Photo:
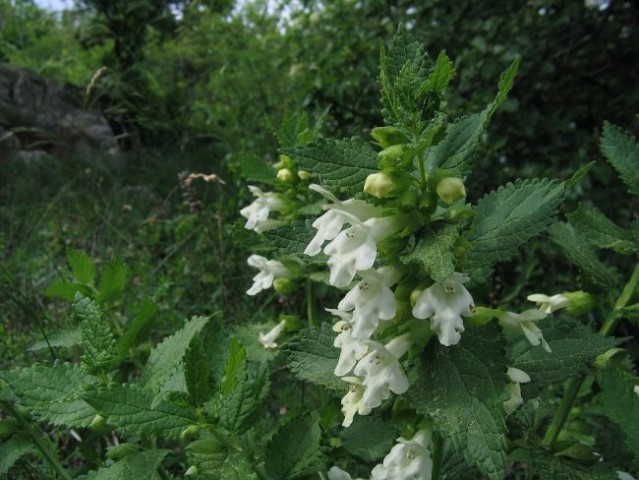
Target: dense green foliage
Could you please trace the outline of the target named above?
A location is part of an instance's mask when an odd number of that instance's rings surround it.
[[[82,108],[103,110],[125,156],[121,167],[86,158],[11,159],[0,166],[0,478],[190,478],[253,479],[324,478],[332,464],[364,477],[386,456],[396,439],[432,427],[433,479],[616,478],[616,470],[639,473],[639,398],[635,392],[639,347],[637,287],[639,148],[635,133],[639,108],[639,4],[632,2],[382,0],[294,1],[77,1],[74,9],[53,14],[26,0],[0,0],[0,61],[34,70],[49,80],[77,85]],[[340,298],[325,269],[327,257],[303,255],[316,230],[310,224],[323,210],[304,173],[339,197],[372,200],[361,191],[368,177],[382,170],[408,193],[373,200],[387,214],[400,211],[408,220],[397,237],[379,245],[380,255],[412,270],[397,290],[398,314],[374,341],[410,333],[416,340],[401,363],[412,386],[343,429],[339,402],[350,386],[333,373],[340,355],[325,307],[334,307]],[[463,270],[478,307],[458,346],[443,346],[410,315],[413,293]],[[503,334],[497,320],[508,310],[523,311],[526,293],[579,291],[590,291],[596,304],[590,312],[558,313],[539,322],[552,355],[515,334]],[[277,215],[283,224],[260,235],[246,230],[237,213],[250,202],[246,180],[287,200]],[[252,273],[245,260],[255,253],[281,260],[292,276],[275,285],[276,293],[246,296]],[[469,204],[444,205],[435,188],[442,177],[462,179]],[[525,371],[532,379],[517,385],[525,402],[516,412],[506,412],[508,366]],[[280,321],[287,324],[280,349],[265,349],[257,338]],[[27,140],[33,132],[13,128],[12,135]],[[218,175],[205,182],[189,172]],[[377,136],[373,127],[397,128]]]

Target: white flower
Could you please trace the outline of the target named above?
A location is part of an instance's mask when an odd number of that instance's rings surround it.
[[[280,210],[285,206],[284,202],[278,197],[276,193],[270,192],[264,192],[256,186],[247,186],[256,198],[250,205],[241,209],[240,214],[247,219],[245,226],[246,229],[258,231],[258,233],[264,231],[277,227],[281,222],[274,220],[269,220],[268,217],[271,210],[275,211]]]
[[[523,332],[531,344],[535,346],[541,345],[547,352],[551,352],[550,347],[544,338],[541,331],[534,322],[538,321],[545,318],[548,314],[536,309],[530,309],[519,314],[511,312],[504,312],[499,315],[499,324],[507,331],[518,333]]]
[[[633,392],[639,396],[639,385],[637,385],[633,388]]]
[[[464,326],[461,316],[469,316],[473,314],[474,308],[473,298],[463,285],[469,278],[465,275],[454,272],[444,281],[436,282],[420,294],[411,313],[418,319],[425,319],[430,318],[431,328],[438,336],[440,343],[446,346],[455,345],[460,341]]]
[[[332,240],[338,235],[345,223],[348,223],[352,215],[360,221],[364,221],[381,214],[381,210],[377,207],[361,200],[350,199],[343,202],[338,199],[329,191],[316,184],[310,184],[309,188],[319,193],[332,202],[322,207],[327,211],[313,222],[312,226],[317,229],[317,233],[306,248],[304,253],[310,256],[317,255],[326,241]],[[344,212],[349,215],[344,215]]]
[[[279,345],[275,342],[284,330],[286,325],[286,321],[282,320],[273,328],[265,334],[259,334],[258,341],[267,349],[275,349]]]
[[[287,276],[289,272],[287,268],[281,263],[279,261],[269,260],[261,256],[253,254],[247,260],[248,265],[260,269],[259,273],[253,277],[253,285],[246,293],[251,296],[271,287],[275,279]]]
[[[571,304],[570,300],[565,296],[561,294],[557,294],[550,297],[546,295],[542,294],[532,294],[527,297],[528,301],[536,302],[539,310],[547,314],[552,313],[563,308],[569,307]]]
[[[347,312],[353,310],[351,323],[353,324],[352,337],[358,340],[368,340],[381,320],[389,320],[395,317],[397,306],[395,296],[389,287],[395,284],[399,278],[397,270],[391,267],[383,267],[376,271],[372,269],[359,273],[363,278],[355,287],[348,292],[338,305],[338,309]]]
[[[324,249],[324,253],[329,256],[328,264],[330,269],[329,284],[339,287],[345,287],[351,282],[358,271],[365,271],[373,267],[377,253],[377,243],[399,231],[402,227],[397,217],[393,216],[389,217],[371,218],[363,222],[343,211],[343,214],[350,218],[351,227],[339,233]]]
[[[348,393],[341,399],[342,408],[341,410],[345,417],[342,426],[349,427],[352,423],[355,413],[359,413],[361,415],[367,415],[371,412],[372,408],[368,407],[363,404],[363,397],[365,389],[362,385],[362,379],[357,377],[342,377],[343,380],[351,384]]]
[[[616,471],[617,476],[618,480],[635,480],[635,477],[628,473],[623,471]]]
[[[326,309],[331,313],[343,319],[339,321],[333,326],[333,331],[338,332],[333,344],[336,347],[341,349],[338,362],[334,372],[336,376],[343,376],[350,372],[360,358],[361,359],[369,349],[365,344],[361,343],[352,337],[351,315],[347,313],[331,309]]]
[[[397,394],[403,394],[408,390],[409,384],[400,364],[399,360],[407,351],[410,345],[407,334],[390,340],[385,346],[373,341],[366,341],[370,351],[355,365],[354,374],[361,378],[364,391],[362,398],[362,405],[369,408],[375,408],[390,396],[391,391]]]
[[[333,466],[327,473],[328,480],[352,480],[351,475],[347,472],[336,466]],[[357,480],[363,480],[361,479],[354,479]]]
[[[521,395],[521,391],[520,384],[529,382],[531,379],[524,371],[510,366],[507,371],[507,375],[510,381],[508,385],[508,390],[510,397],[508,400],[503,402],[503,407],[507,415],[511,414],[516,409],[523,404],[523,399]]]
[[[384,458],[383,463],[375,466],[371,473],[371,480],[431,480],[433,464],[430,452],[431,439],[429,430],[424,429],[418,431],[411,440],[400,437],[392,448],[388,455]]]

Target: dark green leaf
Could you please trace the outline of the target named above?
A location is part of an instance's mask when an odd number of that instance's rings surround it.
[[[77,478],[80,480],[121,480],[125,479],[146,480],[151,480],[155,478],[157,468],[159,467],[163,459],[170,451],[168,450],[147,450],[142,452],[130,454],[114,464],[107,467],[103,467],[95,471],[90,472]]]
[[[87,285],[93,285],[95,278],[95,266],[90,257],[84,252],[80,250],[70,249],[67,252],[67,261],[72,271],[74,277],[77,282]]]
[[[116,341],[108,324],[102,317],[102,313],[96,303],[89,299],[82,297],[78,294],[72,306],[72,312],[77,321],[81,322],[82,340],[84,351],[82,358],[83,362],[91,373],[107,372],[114,368],[118,361],[118,354],[116,345]]]
[[[428,227],[423,231],[422,236],[418,241],[416,247],[410,252],[401,257],[401,261],[408,264],[413,263],[418,265],[423,269],[424,273],[429,274],[434,281],[443,281],[455,270],[453,252],[453,247],[460,234],[458,225],[454,224],[444,224],[433,227]]]
[[[387,455],[395,442],[397,434],[392,425],[378,417],[356,415],[352,424],[347,428],[342,430],[341,437],[343,441],[344,449],[349,453],[358,457],[367,462],[373,462],[378,461]]]
[[[121,260],[117,259],[105,265],[101,278],[101,285],[96,300],[99,303],[104,303],[113,301],[119,299],[122,295],[125,286],[126,280],[127,269]]]
[[[595,208],[591,208],[581,205],[576,211],[568,215],[568,220],[571,226],[583,237],[596,247],[612,249],[620,253],[630,254],[636,251],[637,247],[630,232],[625,230],[614,223],[610,220],[599,210]]]
[[[309,221],[297,220],[288,225],[282,226],[272,230],[265,231],[263,234],[277,250],[279,255],[285,255],[302,254],[316,233],[316,229],[312,228]]]
[[[639,194],[639,145],[632,135],[605,121],[601,141],[601,150],[608,161],[618,173],[621,179],[627,187],[629,192],[636,195]]]
[[[0,444],[0,475],[5,476],[14,464],[17,461],[26,454],[35,453],[37,450],[31,439],[26,436],[20,435],[14,435],[6,441]]]

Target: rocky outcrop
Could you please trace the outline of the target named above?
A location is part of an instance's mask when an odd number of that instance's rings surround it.
[[[0,162],[14,156],[18,156],[30,161],[50,155],[79,157],[92,164],[99,161],[106,161],[117,166],[123,161],[119,146],[107,121],[100,112],[84,109],[82,105],[83,92],[80,88],[67,85],[63,87],[45,80],[33,72],[11,65],[0,63]]]

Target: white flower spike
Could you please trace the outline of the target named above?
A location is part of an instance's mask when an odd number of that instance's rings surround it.
[[[355,287],[348,292],[338,305],[338,309],[345,312],[353,311],[351,322],[353,326],[352,333],[353,338],[362,341],[369,339],[381,320],[389,320],[395,317],[397,309],[397,304],[394,294],[390,288],[399,280],[399,274],[397,270],[391,267],[383,267],[376,271],[372,269],[359,273],[363,278]]]
[[[250,205],[241,209],[240,214],[248,220],[245,225],[245,229],[254,230],[259,233],[279,226],[281,222],[272,219],[268,219],[270,211],[276,211],[281,210],[284,206],[284,202],[278,197],[276,193],[270,192],[264,192],[259,188],[255,186],[248,186],[248,188],[256,198]]]
[[[276,278],[281,278],[286,277],[289,273],[288,269],[281,263],[275,260],[269,260],[264,257],[254,254],[249,257],[247,261],[248,265],[260,269],[259,273],[253,277],[253,285],[246,293],[251,296],[255,295],[263,290],[270,288]]]
[[[521,370],[510,366],[507,371],[507,375],[510,381],[508,385],[508,390],[510,397],[508,400],[503,402],[503,407],[507,415],[509,415],[521,405],[523,404],[523,399],[521,395],[521,390],[520,383],[527,383],[531,380],[528,374]]]
[[[557,294],[552,296],[548,296],[543,294],[532,294],[527,297],[528,301],[536,302],[539,310],[547,314],[549,314],[561,309],[569,307],[571,304],[570,300],[565,296],[561,294]]]
[[[516,333],[524,333],[531,344],[535,346],[541,345],[547,352],[551,353],[551,348],[545,340],[541,331],[535,322],[545,318],[548,314],[536,309],[530,309],[519,314],[511,312],[503,312],[498,318],[500,324],[504,330]]]
[[[474,311],[474,302],[472,296],[462,284],[470,280],[466,275],[454,272],[444,281],[436,282],[420,294],[411,313],[418,319],[426,319],[430,318],[431,328],[438,336],[440,343],[446,346],[454,345],[459,343],[464,328],[462,316],[471,316]]]
[[[332,203],[322,206],[327,211],[313,222],[312,226],[318,231],[304,251],[305,255],[314,256],[319,254],[325,242],[332,240],[337,236],[342,229],[345,223],[350,223],[350,218],[354,217],[360,221],[364,221],[381,214],[381,209],[375,206],[361,200],[349,199],[343,202],[338,199],[331,192],[316,184],[310,184],[309,189],[318,192]]]
[[[375,466],[371,473],[371,480],[431,480],[433,465],[430,452],[431,440],[431,433],[429,429],[421,429],[410,440],[400,437],[392,448],[388,455],[384,458],[383,463]]]
[[[392,340],[385,346],[373,341],[368,341],[369,352],[355,365],[354,374],[361,378],[364,389],[361,401],[363,406],[369,408],[375,408],[390,396],[390,392],[402,394],[408,390],[409,382],[401,367],[399,360],[408,350],[410,343],[408,339],[408,333]]]
[[[329,312],[341,318],[332,328],[338,334],[335,339],[333,345],[341,349],[339,359],[336,367],[334,371],[335,375],[340,377],[349,373],[360,359],[367,353],[368,348],[365,344],[361,343],[352,337],[351,314],[332,309],[325,309]]]
[[[259,334],[258,341],[265,347],[263,348],[270,350],[275,349],[279,346],[276,342],[277,339],[281,334],[284,330],[286,326],[286,321],[282,320],[273,328],[265,334]]]
[[[353,421],[355,413],[362,415],[367,415],[371,412],[372,408],[364,405],[363,402],[364,389],[362,379],[357,377],[344,377],[341,379],[351,384],[348,393],[341,399],[342,408],[341,410],[344,415],[344,420],[341,426],[349,427]]]

